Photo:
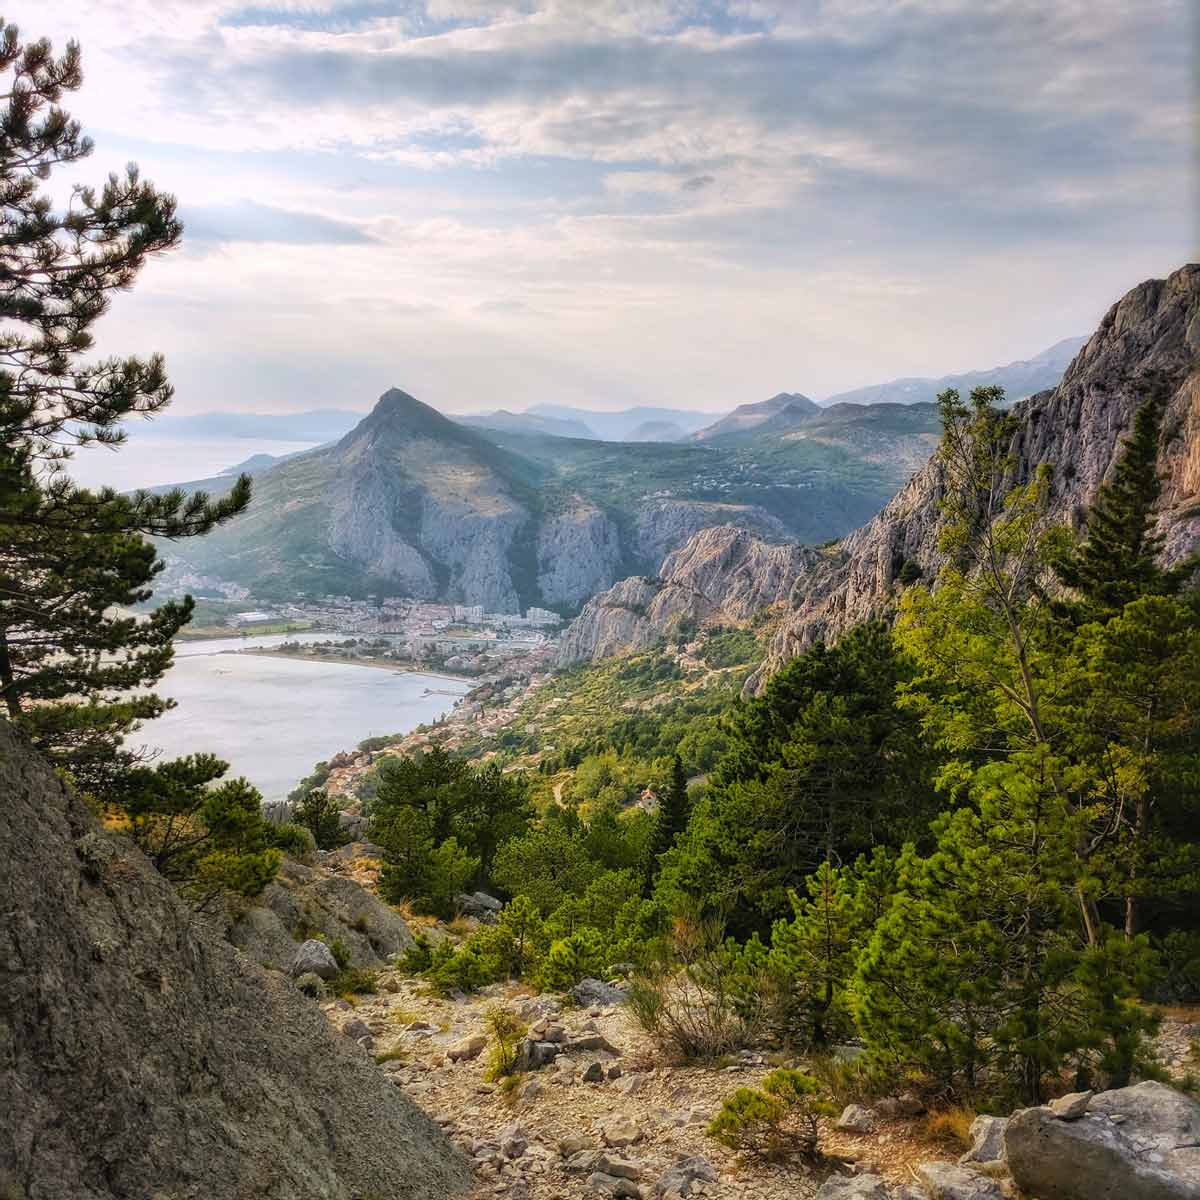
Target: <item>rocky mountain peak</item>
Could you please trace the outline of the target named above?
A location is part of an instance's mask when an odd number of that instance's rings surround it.
[[[376,440],[407,439],[418,436],[430,437],[457,442],[477,440],[475,435],[439,412],[401,389],[392,387],[381,395],[369,414],[340,441],[339,447],[353,445],[367,439]]]
[[[941,568],[939,500],[944,486],[938,462],[930,459],[875,518],[834,545],[817,550],[769,543],[730,531],[703,531],[665,560],[656,578],[625,580],[592,600],[564,635],[560,661],[565,663],[596,659],[648,647],[682,617],[697,621],[739,621],[786,597],[789,610],[770,646],[768,659],[750,683],[756,689],[779,666],[818,639],[831,639],[862,621],[886,616],[895,606],[900,568],[910,562],[929,581]],[[1057,517],[1077,526],[1120,453],[1121,442],[1152,378],[1166,381],[1172,393],[1164,419],[1158,468],[1164,480],[1161,521],[1168,561],[1179,561],[1200,543],[1200,265],[1191,264],[1162,280],[1145,281],[1117,302],[1076,355],[1059,384],[1015,406],[1020,425],[1014,445],[1019,483],[1045,462],[1055,467],[1054,504]],[[738,410],[751,412],[755,425],[774,430],[788,406],[758,418],[774,401]],[[851,412],[856,405],[840,404],[825,413]]]

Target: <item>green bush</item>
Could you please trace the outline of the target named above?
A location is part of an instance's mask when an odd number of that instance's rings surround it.
[[[773,1159],[796,1155],[811,1160],[819,1157],[819,1118],[834,1116],[836,1110],[825,1097],[819,1080],[795,1070],[782,1068],[774,1071],[764,1078],[758,1089],[742,1088],[726,1099],[708,1129],[710,1135],[731,1149]]]
[[[520,1067],[521,1046],[528,1028],[513,1011],[501,1005],[491,1005],[485,1013],[486,1027],[491,1040],[487,1068],[485,1076],[489,1081],[496,1081],[515,1075]]]
[[[602,975],[605,965],[605,948],[603,936],[599,930],[591,927],[583,927],[569,936],[552,943],[537,977],[538,987],[550,991],[567,991],[585,977]]]
[[[320,788],[314,788],[293,804],[293,814],[295,821],[310,832],[317,846],[323,850],[332,850],[350,841],[349,835],[342,829],[340,822],[341,811],[336,799]]]

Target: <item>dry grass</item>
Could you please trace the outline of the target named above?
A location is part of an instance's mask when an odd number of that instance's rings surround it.
[[[977,1114],[972,1108],[957,1105],[930,1113],[922,1119],[923,1131],[928,1139],[938,1145],[961,1153],[970,1148],[971,1142],[969,1130]]]

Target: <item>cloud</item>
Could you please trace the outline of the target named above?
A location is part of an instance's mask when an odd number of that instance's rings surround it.
[[[356,224],[309,212],[290,211],[245,200],[234,203],[183,207],[182,212],[188,242],[215,243],[233,242],[352,245],[370,243],[376,240]]]
[[[113,334],[153,330],[158,345],[203,363],[209,342],[232,343],[249,355],[266,342],[299,356],[317,344],[336,361],[319,379],[361,379],[364,360],[388,380],[414,370],[435,403],[439,381],[464,392],[473,374],[486,386],[497,355],[511,357],[509,406],[572,394],[590,403],[684,394],[709,407],[796,389],[817,394],[900,374],[932,374],[1016,358],[1089,327],[1120,290],[1194,253],[1191,56],[1194,5],[1178,0],[686,0],[95,0],[26,16],[27,31],[82,39],[87,86],[69,105],[97,138],[96,172],[132,159],[181,197],[188,237],[205,252],[158,263],[112,317]]]

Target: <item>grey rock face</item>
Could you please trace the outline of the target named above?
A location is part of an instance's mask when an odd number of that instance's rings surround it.
[[[1105,1092],[1093,1097],[1085,1114],[1074,1121],[1059,1119],[1049,1107],[1030,1108],[1014,1114],[1005,1132],[1006,1157],[1015,1183],[1024,1191],[1043,1200],[1196,1200],[1200,1195],[1200,1103],[1158,1082],[1145,1082],[1134,1086]]]
[[[0,912],[0,1192],[40,1200],[113,1200],[156,1195],[189,1200],[253,1195],[268,1200],[346,1200],[372,1194],[415,1200],[445,1200],[470,1186],[466,1163],[440,1130],[349,1041],[333,1032],[322,1013],[284,976],[268,974],[199,922],[134,847],[99,830],[91,816],[5,723],[0,728]],[[112,848],[101,870],[92,869],[75,846],[85,835]],[[363,1130],[371,1130],[371,1153],[363,1153]]]
[[[1004,1200],[1003,1193],[996,1181],[979,1171],[967,1166],[946,1162],[927,1162],[917,1167],[917,1177],[930,1200]]]
[[[562,666],[648,649],[683,620],[704,623],[739,623],[786,597],[797,573],[816,553],[793,545],[767,543],[747,530],[727,526],[702,530],[664,560],[656,579],[628,578],[592,599],[563,635],[558,661]]]
[[[1013,448],[1016,459],[1015,483],[1027,480],[1041,463],[1056,466],[1051,504],[1055,517],[1076,525],[1120,455],[1121,436],[1129,431],[1151,374],[1158,374],[1171,388],[1160,446],[1159,469],[1164,481],[1159,528],[1166,535],[1165,558],[1170,563],[1184,558],[1200,541],[1200,310],[1200,265],[1191,263],[1166,278],[1140,284],[1114,305],[1054,389],[1034,396],[1014,407],[1021,423]],[[749,686],[752,691],[785,662],[819,639],[830,640],[860,622],[889,615],[897,598],[896,572],[906,559],[920,567],[926,580],[934,579],[944,560],[937,547],[942,522],[938,507],[945,483],[938,463],[930,461],[874,519],[797,573],[791,591],[792,614],[776,634],[768,658]]]
[[[295,953],[296,937],[309,930],[324,934],[328,942],[339,940],[346,947],[352,967],[380,967],[413,944],[412,934],[398,913],[350,878],[333,875],[286,859],[276,880],[253,903],[233,916],[226,934],[230,941],[258,963],[287,970]]]
[[[539,529],[537,541],[538,585],[546,602],[552,604],[577,605],[609,586],[618,573],[622,555],[618,530],[614,523],[594,506],[577,497],[573,507],[547,521]]]
[[[661,562],[664,556],[684,544],[699,532],[720,527],[733,527],[749,531],[765,539],[782,540],[787,537],[786,529],[779,520],[758,506],[675,499],[662,499],[649,504],[639,513],[635,536],[635,551],[642,560],[649,564]]]
[[[294,979],[309,974],[315,975],[326,981],[333,979],[338,973],[338,965],[328,946],[320,940],[310,939],[301,944],[296,950],[290,966],[290,973]]]
[[[971,1148],[959,1158],[960,1163],[976,1163],[995,1162],[1004,1158],[1004,1132],[1008,1122],[1007,1118],[984,1115],[975,1118],[970,1127],[969,1133],[972,1143]]]
[[[823,1184],[816,1194],[815,1200],[893,1200],[893,1194],[883,1179],[875,1175],[866,1174],[850,1177],[835,1177],[828,1180]]]

